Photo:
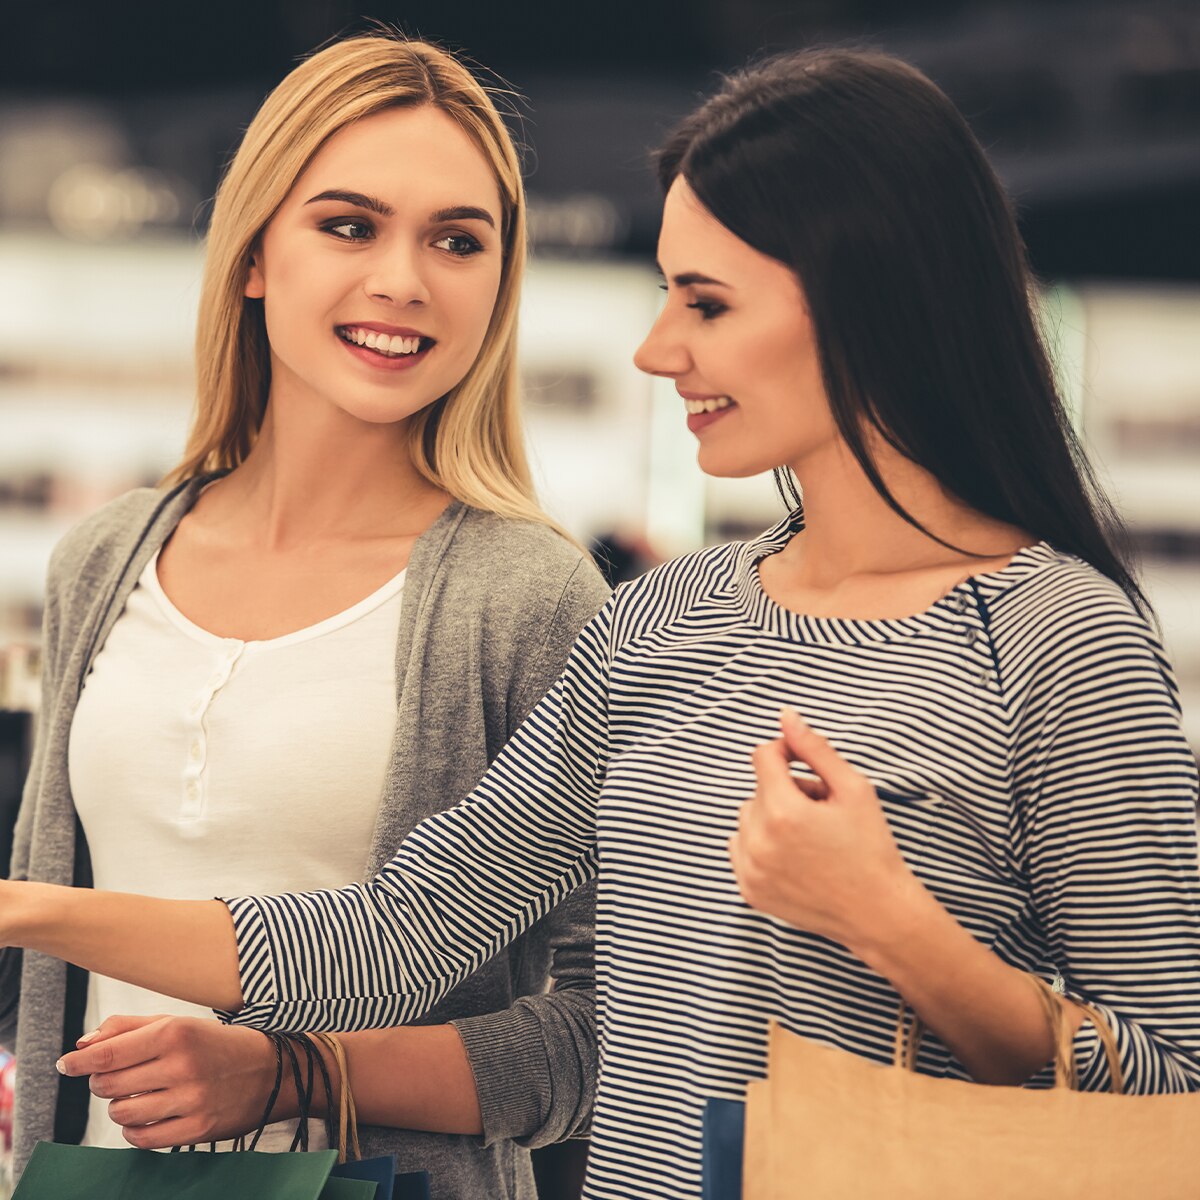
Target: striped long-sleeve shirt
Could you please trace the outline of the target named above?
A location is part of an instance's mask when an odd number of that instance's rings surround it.
[[[597,965],[602,1067],[586,1193],[591,1199],[699,1195],[701,1112],[708,1097],[740,1098],[746,1081],[763,1074],[767,1021],[878,1061],[890,1061],[898,998],[892,987],[841,946],[749,909],[739,896],[725,848],[740,804],[754,789],[750,750],[776,735],[780,705],[794,706],[874,783],[901,851],[918,876],[965,928],[1009,963],[1048,976],[1060,972],[1069,990],[1098,1004],[1116,1028],[1128,1091],[1200,1090],[1200,873],[1197,866],[1195,764],[1181,733],[1176,686],[1155,637],[1118,588],[1085,564],[1042,543],[1019,552],[1004,569],[966,581],[923,613],[892,621],[815,618],[784,610],[762,592],[756,563],[787,543],[784,524],[755,541],[689,555],[621,588],[581,636],[565,671],[466,802],[421,824],[373,882],[342,891],[232,902],[246,1003],[238,1022],[299,1028],[349,1028],[409,1021],[585,878],[598,874]],[[1089,1024],[1075,1042],[1084,1087],[1107,1087],[1107,1066]],[[931,1075],[966,1075],[937,1039],[926,1038],[918,1068]]]

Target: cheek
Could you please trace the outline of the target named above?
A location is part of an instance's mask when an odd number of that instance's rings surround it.
[[[500,279],[498,272],[480,272],[471,276],[456,279],[443,295],[465,351],[469,350],[472,359],[478,351],[487,333],[498,294]]]

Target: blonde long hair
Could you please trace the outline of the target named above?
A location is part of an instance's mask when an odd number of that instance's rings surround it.
[[[444,396],[409,421],[411,456],[416,469],[430,482],[470,505],[506,516],[531,519],[559,528],[537,505],[524,446],[516,363],[516,337],[520,288],[526,259],[526,210],[519,161],[500,114],[487,91],[458,60],[433,45],[383,32],[346,39],[319,51],[291,72],[268,97],[250,125],[218,190],[211,216],[196,335],[197,405],[183,459],[163,481],[170,486],[209,471],[235,467],[246,458],[260,430],[266,407],[270,375],[268,342],[260,304],[247,302],[243,293],[252,248],[312,157],[327,139],[348,124],[388,107],[432,105],[456,120],[487,158],[497,181],[502,205],[503,268],[497,299],[480,352],[466,376]]]

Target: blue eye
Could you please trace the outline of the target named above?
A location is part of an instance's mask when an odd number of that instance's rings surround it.
[[[464,258],[469,257],[482,251],[483,247],[479,241],[470,235],[462,233],[455,233],[445,235],[433,243],[435,247],[443,248],[453,255]]]
[[[341,219],[323,224],[322,229],[336,238],[346,241],[360,241],[367,240],[374,232],[372,226],[367,222],[359,220]]]

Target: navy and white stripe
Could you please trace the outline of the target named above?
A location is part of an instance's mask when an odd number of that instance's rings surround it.
[[[1082,562],[1042,544],[1020,551],[1005,569],[967,581],[924,613],[898,620],[867,621],[804,617],[779,608],[760,589],[756,561],[787,543],[783,524],[753,543],[717,548],[678,560],[621,589],[581,636],[565,671],[466,802],[421,824],[376,880],[344,891],[232,901],[246,1002],[238,1022],[298,1028],[351,1028],[409,1021],[575,886],[598,871],[597,958],[602,1067],[586,1193],[590,1199],[698,1196],[700,1115],[707,1097],[740,1098],[746,1080],[762,1075],[767,1020],[878,1061],[890,1060],[898,996],[844,948],[748,909],[739,897],[725,850],[739,804],[753,790],[750,749],[775,735],[780,705],[793,705],[875,783],[902,853],[927,885],[975,936],[1020,968],[1064,976],[1070,989],[1100,1005],[1115,1023],[1130,1092],[1200,1090],[1200,873],[1197,866],[1195,764],[1181,732],[1176,689],[1156,638],[1116,587]],[[1088,1026],[1077,1042],[1085,1087],[1105,1088],[1108,1070]],[[919,1059],[922,1072],[963,1077],[963,1070],[933,1038]]]

